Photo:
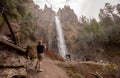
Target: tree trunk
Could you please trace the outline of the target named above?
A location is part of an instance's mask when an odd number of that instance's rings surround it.
[[[6,15],[4,14],[6,13],[2,13],[3,18],[5,21],[10,31],[13,38],[12,38],[14,42],[15,46],[17,44],[16,41],[16,39],[14,33],[10,24],[8,20]]]
[[[8,47],[10,47],[12,49],[16,50],[16,51],[18,54],[26,56],[26,50],[14,44],[8,42],[1,39],[0,40],[0,44],[5,45]]]

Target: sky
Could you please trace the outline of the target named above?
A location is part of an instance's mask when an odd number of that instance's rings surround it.
[[[45,3],[48,7],[52,7],[53,10],[57,12],[59,8],[63,8],[65,4],[66,5],[68,5],[72,8],[70,9],[73,9],[75,13],[78,17],[82,15],[86,16],[88,18],[96,18],[98,21],[98,15],[101,8],[104,8],[106,2],[107,3],[111,3],[113,5],[120,3],[120,0],[33,0],[35,3],[39,5],[41,9],[45,9],[44,8]]]

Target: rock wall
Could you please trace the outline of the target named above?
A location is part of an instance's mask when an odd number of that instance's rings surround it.
[[[70,53],[74,53],[77,52],[78,45],[76,45],[78,41],[78,35],[80,28],[80,24],[77,18],[77,17],[74,12],[69,6],[65,6],[64,8],[59,10],[58,13],[58,14],[60,17],[61,22],[63,27],[65,38],[68,48],[68,49]]]

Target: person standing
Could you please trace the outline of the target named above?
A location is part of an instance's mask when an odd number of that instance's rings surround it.
[[[38,59],[35,69],[36,67],[38,72],[42,72],[44,70],[42,69],[41,68],[41,61],[43,60],[45,47],[43,44],[43,43],[40,39],[38,42],[37,49],[37,53]]]

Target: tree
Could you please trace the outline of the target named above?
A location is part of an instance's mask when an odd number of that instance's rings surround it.
[[[20,16],[20,15],[17,11],[15,1],[13,0],[1,0],[0,3],[0,13],[1,13],[3,18],[7,25],[10,31],[13,38],[12,38],[14,42],[15,45],[16,43],[16,39],[12,28],[8,19],[8,16],[10,18],[14,18],[18,19]]]
[[[86,42],[87,43],[92,43],[90,42],[95,43],[103,43],[107,41],[108,40],[103,26],[102,26],[94,19],[89,20],[91,21],[84,23],[86,24],[82,24],[83,26],[82,30],[80,34],[80,39]]]
[[[117,6],[113,6],[108,3],[107,2],[105,6],[103,10],[102,8],[100,11],[99,18],[100,16],[100,24],[105,27],[106,32],[106,36],[108,36],[109,42],[110,43],[119,44],[120,42],[120,21],[119,23],[120,19],[120,14],[119,16],[120,10],[120,5],[118,4]],[[117,13],[114,13],[115,12]]]

